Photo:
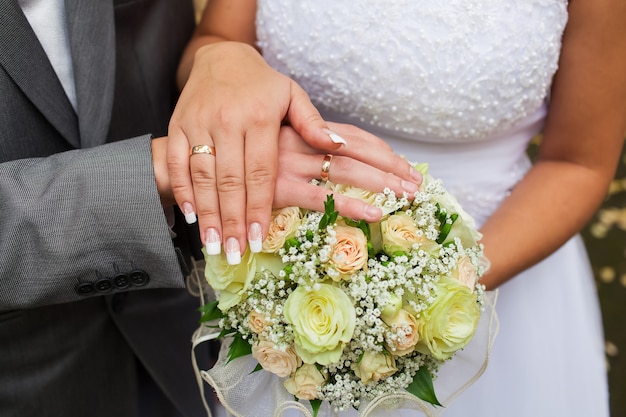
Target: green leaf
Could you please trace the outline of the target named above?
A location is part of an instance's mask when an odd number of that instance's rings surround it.
[[[257,364],[257,365],[250,374],[260,371],[260,370],[264,369],[260,363]]]
[[[315,400],[309,400],[311,406],[313,411],[313,417],[317,417],[322,401],[318,399],[313,399]]]
[[[324,204],[325,211],[324,214],[320,220],[318,227],[321,230],[325,229],[327,226],[332,225],[336,222],[339,213],[335,209],[334,203],[334,199],[332,194],[328,194],[326,202]]]
[[[236,330],[234,329],[228,328],[230,329],[223,329],[217,337],[219,339],[230,335],[236,333]]]
[[[228,359],[227,363],[237,358],[251,354],[251,346],[247,340],[242,337],[238,332],[233,336],[233,340],[230,346],[228,354]]]
[[[436,241],[437,243],[441,244],[445,241],[447,237],[450,232],[453,225],[457,219],[459,214],[455,213],[450,216],[450,222],[445,221],[441,223],[441,226],[440,233]]]
[[[218,301],[216,300],[203,305],[198,309],[201,313],[200,323],[204,323],[204,322],[216,320],[225,317],[224,315],[218,307]]]
[[[438,400],[434,391],[432,377],[426,366],[421,366],[415,375],[411,384],[406,388],[408,392],[425,401],[436,406],[443,406]]]

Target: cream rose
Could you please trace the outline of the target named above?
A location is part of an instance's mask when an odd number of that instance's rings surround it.
[[[229,265],[223,252],[218,255],[207,255],[203,248],[206,264],[205,273],[205,277],[212,288],[219,293],[219,302],[218,306],[221,311],[225,311],[229,309],[240,302],[243,295],[254,278],[256,270],[256,260],[254,255],[248,250],[244,253],[240,264],[236,265]]]
[[[388,324],[395,333],[395,337],[387,340],[387,344],[391,353],[396,356],[404,356],[414,351],[419,340],[418,325],[417,319],[411,314],[402,308],[394,317],[384,323]]]
[[[336,234],[336,242],[333,247],[331,252],[330,259],[332,266],[336,270],[342,275],[346,275],[365,268],[367,264],[368,258],[367,238],[361,229],[349,226],[335,226],[334,230]],[[333,275],[332,279],[337,281],[341,279],[341,275],[336,278]]]
[[[443,360],[450,358],[456,351],[466,346],[473,336],[480,317],[480,312],[476,295],[465,285],[450,277],[442,277],[437,285],[435,300],[429,308],[422,312],[418,325],[420,340],[417,345],[417,350],[422,353],[431,355],[434,359]]]
[[[408,253],[415,245],[425,245],[433,243],[420,233],[418,228],[413,218],[405,213],[399,213],[390,216],[381,222],[382,248],[388,255],[392,255],[397,252],[404,252]],[[427,250],[430,248],[424,248]]]
[[[353,364],[352,368],[356,374],[364,384],[374,381],[377,382],[394,374],[397,370],[395,363],[395,358],[391,355],[385,352],[376,352],[366,351],[358,364]]]
[[[373,205],[377,197],[378,193],[374,192],[350,185],[338,184],[327,182],[325,187],[337,193],[354,199],[360,200],[368,204]]]
[[[319,389],[326,381],[327,377],[319,371],[315,365],[311,364],[304,364],[296,370],[293,376],[284,382],[284,386],[289,393],[300,399],[307,400],[313,400],[319,397]]]
[[[269,227],[267,237],[263,242],[262,251],[268,253],[275,253],[284,246],[285,241],[295,236],[295,234],[302,221],[301,213],[299,207],[288,207],[282,209],[276,210],[272,212],[272,218]]]
[[[478,272],[476,268],[472,263],[469,257],[465,256],[466,257],[461,258],[452,272],[453,277],[466,286],[472,291],[475,289],[476,283],[478,280]]]
[[[274,343],[269,341],[262,340],[252,346],[252,355],[264,369],[281,377],[289,377],[302,363],[292,347],[287,348],[284,350],[278,349]]]
[[[284,312],[285,320],[292,325],[294,333],[296,351],[305,363],[316,363],[327,365],[338,361],[342,353],[345,344],[351,340],[356,322],[356,313],[352,301],[344,291],[329,284],[319,284],[319,289],[308,291],[302,286],[295,289],[288,297],[284,306]]]

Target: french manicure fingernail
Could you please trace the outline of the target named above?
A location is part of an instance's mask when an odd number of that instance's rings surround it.
[[[241,260],[241,256],[239,243],[237,239],[231,236],[226,242],[225,249],[228,265],[236,265],[240,264]]]
[[[194,211],[192,204],[188,202],[184,202],[182,206],[182,211],[184,215],[185,220],[187,224],[192,224],[196,222],[197,221],[197,217]]]
[[[345,146],[347,146],[347,141],[342,137],[329,129],[323,129],[324,133],[326,133],[330,138],[332,142],[341,144]]]
[[[408,193],[412,193],[411,194],[416,192],[419,190],[419,186],[417,184],[407,181],[402,180],[401,183],[403,190]]]
[[[366,216],[368,220],[376,220],[380,218],[382,214],[382,213],[381,209],[373,206],[367,205],[365,208],[365,216]]]
[[[412,167],[410,169],[410,175],[413,180],[421,182],[423,179],[423,175],[419,171]]]
[[[221,249],[220,238],[219,234],[216,229],[212,228],[208,228],[206,234],[206,251],[208,255],[216,255],[220,254]]]
[[[261,252],[262,248],[262,229],[260,223],[254,222],[250,224],[248,232],[248,239],[251,253],[257,253]]]

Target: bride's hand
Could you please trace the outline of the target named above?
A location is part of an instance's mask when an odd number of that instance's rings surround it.
[[[169,125],[168,162],[170,182],[177,203],[191,223],[197,215],[202,242],[217,250],[221,241],[229,253],[242,253],[246,246],[246,237],[258,247],[259,238],[266,235],[274,196],[278,159],[277,138],[282,121],[287,118],[311,145],[332,152],[341,146],[325,129],[326,125],[304,91],[290,79],[269,67],[256,50],[245,44],[234,42],[223,42],[200,47],[195,54],[192,68]],[[190,147],[206,145],[202,150],[214,153],[190,155]]]

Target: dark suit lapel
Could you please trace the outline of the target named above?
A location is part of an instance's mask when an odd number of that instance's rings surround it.
[[[15,0],[0,0],[0,64],[24,93],[55,128],[75,147],[79,147],[79,135],[76,115],[41,45],[23,13]]]
[[[65,0],[70,44],[72,55],[77,96],[78,115],[81,143],[83,147],[91,147],[101,144],[106,141],[111,114],[114,90],[115,54],[115,37],[113,0]]]

